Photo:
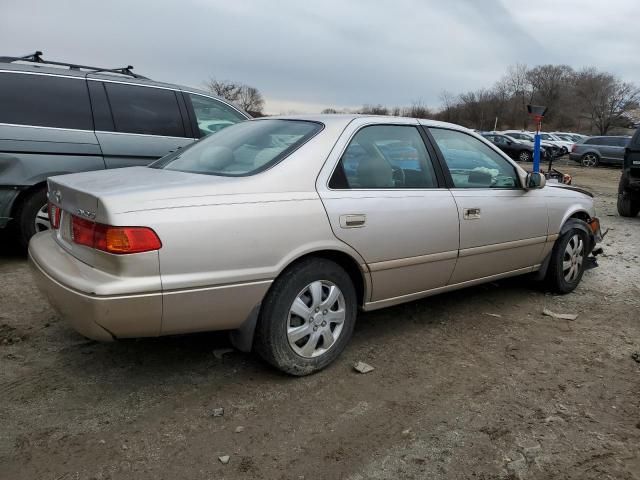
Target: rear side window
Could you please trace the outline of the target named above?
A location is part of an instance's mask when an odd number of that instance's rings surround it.
[[[166,136],[185,137],[185,131],[183,122],[175,92],[171,90],[114,83],[104,83],[107,93],[112,112],[115,131],[125,133],[133,133]]]
[[[593,145],[601,145],[603,144],[602,139],[598,137],[599,138],[590,138],[585,141],[584,144]]]
[[[246,120],[246,118],[234,109],[214,99],[197,94],[187,93],[186,96],[191,104],[196,118],[199,136],[205,136],[216,132],[236,123]]]
[[[401,188],[437,188],[437,182],[430,156],[416,127],[395,125],[376,125],[362,128],[353,138],[344,153],[329,183],[330,188],[339,189],[394,189]]]
[[[17,73],[0,73],[0,123],[88,130],[93,130],[93,123],[86,81],[82,78],[60,77],[53,76]]]

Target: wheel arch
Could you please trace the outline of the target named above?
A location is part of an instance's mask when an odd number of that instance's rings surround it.
[[[15,198],[12,205],[11,210],[11,217],[15,220],[16,216],[27,198],[37,191],[43,188],[47,187],[46,179],[43,180],[20,190],[18,194]]]
[[[370,294],[370,281],[368,269],[363,260],[350,253],[340,249],[330,247],[328,248],[323,248],[302,253],[289,260],[278,273],[278,277],[297,264],[310,258],[322,258],[332,261],[342,267],[347,273],[351,279],[356,290],[357,297],[359,306],[363,306],[365,302]]]
[[[362,307],[371,294],[371,283],[368,269],[364,261],[354,252],[350,252],[334,247],[325,247],[302,252],[287,260],[277,274],[276,279],[296,265],[310,258],[323,258],[334,262],[343,268],[352,280],[357,296],[358,305]],[[255,331],[262,305],[257,304],[241,327],[230,332],[230,339],[235,348],[241,351],[248,352],[252,350]],[[272,285],[264,296],[269,295]]]

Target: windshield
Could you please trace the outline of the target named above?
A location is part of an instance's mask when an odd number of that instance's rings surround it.
[[[213,134],[181,151],[155,162],[152,167],[193,173],[228,176],[243,176],[255,174],[276,164],[302,145],[322,129],[322,125],[315,122],[294,120],[268,119],[238,123]]]

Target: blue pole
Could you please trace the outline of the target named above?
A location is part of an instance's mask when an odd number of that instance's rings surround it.
[[[539,172],[540,170],[540,153],[541,141],[540,137],[539,130],[538,130],[535,135],[534,142],[534,149],[533,168],[533,172]]]

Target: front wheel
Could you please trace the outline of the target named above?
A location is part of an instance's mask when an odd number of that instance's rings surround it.
[[[254,347],[261,357],[277,368],[291,375],[300,376],[311,374],[324,368],[336,359],[347,345],[353,333],[357,312],[357,298],[354,286],[348,274],[337,264],[328,260],[317,258],[312,258],[294,265],[284,272],[273,284],[263,303],[254,341]]]
[[[588,254],[587,249],[589,240],[586,232],[579,228],[572,228],[563,234],[558,240],[553,248],[546,280],[549,288],[558,293],[564,294],[572,292],[579,284],[584,273],[585,263],[585,259]]]
[[[596,154],[592,153],[586,153],[581,159],[581,165],[584,167],[597,167],[599,163],[599,158]]]

